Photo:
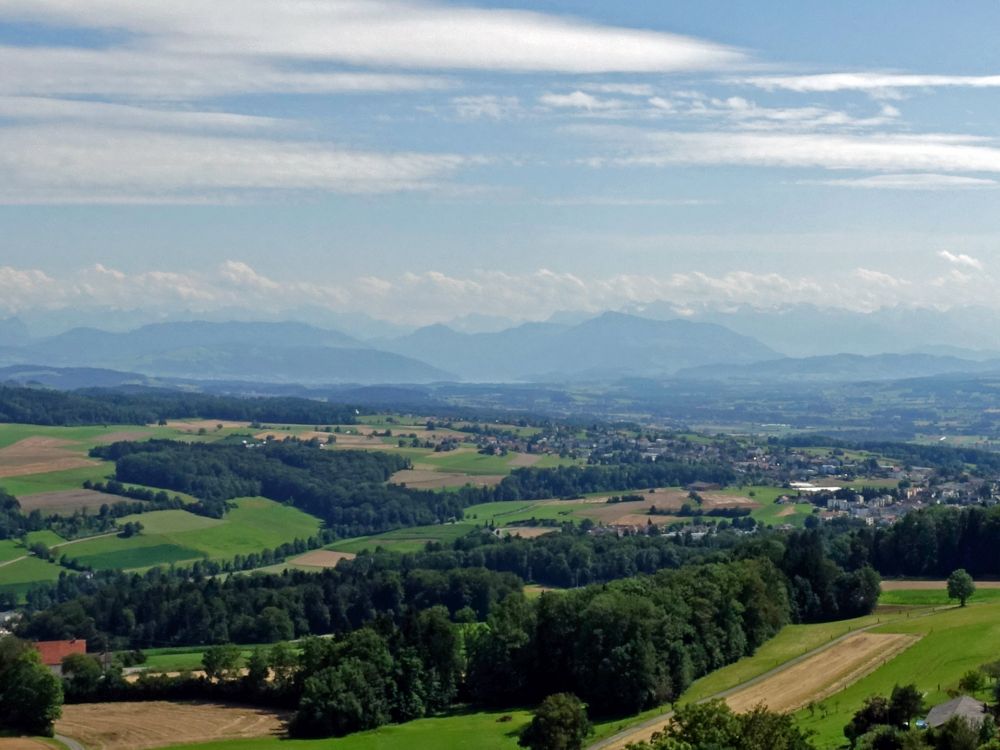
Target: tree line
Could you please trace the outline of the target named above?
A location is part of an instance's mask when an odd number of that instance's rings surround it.
[[[0,386],[0,422],[66,426],[113,424],[149,424],[168,419],[213,419],[239,421],[302,424],[356,424],[356,406],[290,397],[247,398],[180,392],[154,388],[123,391],[100,389],[90,389],[68,392],[39,388]]]

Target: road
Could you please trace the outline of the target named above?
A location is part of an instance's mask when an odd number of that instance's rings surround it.
[[[70,750],[86,750],[82,744],[75,740],[66,736],[55,733],[54,738],[66,746]]]

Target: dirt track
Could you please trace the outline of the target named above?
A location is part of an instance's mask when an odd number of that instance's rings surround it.
[[[139,704],[126,702],[67,705],[63,707],[63,716],[56,724],[56,732],[76,739],[90,750],[140,750],[184,743],[281,735],[285,726],[285,715],[255,707],[213,704],[152,701]]]

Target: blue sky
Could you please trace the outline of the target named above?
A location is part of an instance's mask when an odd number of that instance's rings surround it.
[[[1000,191],[998,3],[632,2],[445,3],[362,0],[179,0],[163,3],[124,0],[7,0],[0,7],[0,301],[6,314],[60,307],[209,311],[242,306],[271,312],[310,304],[421,324],[474,312],[537,320],[561,309],[598,310],[667,299],[681,313],[703,306],[822,304],[865,310],[894,305],[998,304],[993,293],[1000,235]]]

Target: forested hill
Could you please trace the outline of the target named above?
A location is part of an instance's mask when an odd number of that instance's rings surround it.
[[[116,480],[196,495],[210,515],[222,516],[226,500],[255,494],[291,504],[326,521],[327,525],[341,537],[369,534],[403,526],[439,523],[461,518],[463,507],[482,502],[576,496],[587,493],[682,485],[695,481],[728,482],[735,477],[731,469],[717,463],[660,461],[545,469],[527,468],[517,469],[494,487],[465,487],[453,492],[420,491],[386,483],[394,472],[410,467],[409,461],[397,454],[323,449],[316,441],[303,442],[292,440],[250,446],[227,444],[194,444],[165,440],[122,442],[93,448],[91,456],[116,462]]]
[[[355,424],[355,406],[329,403],[302,398],[242,398],[151,389],[132,392],[93,390],[66,392],[44,389],[0,386],[0,421],[45,425],[69,426],[103,424],[149,424],[164,419],[188,419],[192,418],[308,424]]]
[[[410,467],[409,460],[394,453],[322,450],[318,444],[293,441],[251,445],[194,444],[162,440],[143,442],[120,442],[92,449],[91,455],[116,462],[116,480],[194,494],[211,515],[222,516],[226,499],[258,495],[293,505],[324,520],[329,528],[341,537],[376,533],[397,527],[441,523],[461,514],[461,501],[455,494],[413,490],[385,483],[394,472]]]

